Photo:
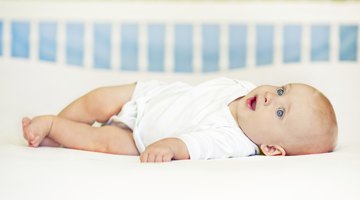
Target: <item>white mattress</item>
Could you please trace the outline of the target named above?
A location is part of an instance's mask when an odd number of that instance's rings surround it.
[[[221,160],[197,161],[179,161],[157,164],[141,164],[138,157],[113,155],[58,148],[29,148],[22,138],[21,125],[21,117],[50,113],[56,113],[70,101],[92,88],[104,85],[121,83],[154,78],[169,80],[181,79],[190,82],[199,82],[218,75],[212,74],[200,76],[180,75],[163,76],[155,74],[147,75],[132,74],[120,72],[98,71],[25,61],[2,60],[0,64],[0,199],[169,199],[304,199],[360,199],[360,130],[359,126],[360,112],[359,99],[360,95],[359,66],[344,64],[340,66],[312,66],[299,68],[294,66],[280,67],[282,74],[275,77],[263,76],[269,73],[268,69],[261,69],[250,72],[240,71],[222,75],[246,79],[256,83],[277,83],[291,80],[311,83],[324,91],[332,101],[338,116],[339,130],[339,143],[335,152],[326,154],[288,157],[269,157],[259,156]]]

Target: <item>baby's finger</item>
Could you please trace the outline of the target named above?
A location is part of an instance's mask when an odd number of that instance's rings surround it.
[[[155,160],[155,155],[153,154],[148,154],[147,161],[145,162],[154,162]]]
[[[173,156],[171,154],[167,154],[163,156],[163,162],[170,162],[171,161]]]
[[[159,154],[161,155],[157,155],[155,159],[155,162],[163,162],[163,155]]]
[[[148,157],[148,153],[144,152],[140,155],[140,161],[143,162],[147,162]]]

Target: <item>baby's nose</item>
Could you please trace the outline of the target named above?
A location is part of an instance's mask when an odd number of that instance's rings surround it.
[[[270,92],[266,92],[264,96],[264,105],[269,105],[273,102],[276,97],[276,96],[275,94]]]

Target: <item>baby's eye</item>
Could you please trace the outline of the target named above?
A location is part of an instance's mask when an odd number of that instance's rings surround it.
[[[281,86],[281,88],[278,88],[276,91],[278,95],[278,96],[282,96],[284,94],[284,90]]]
[[[282,118],[283,118],[285,111],[285,109],[283,108],[278,108],[276,112],[277,117],[281,119]]]

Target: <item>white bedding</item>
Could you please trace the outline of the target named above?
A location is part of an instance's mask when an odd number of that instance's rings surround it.
[[[81,69],[43,63],[35,63],[27,61],[1,59],[0,65],[0,199],[122,199],[126,198],[133,199],[239,199],[360,199],[360,140],[359,131],[360,107],[359,103],[360,93],[359,66],[352,64],[343,64],[339,66],[320,64],[309,66],[279,66],[272,69],[264,68],[220,74],[196,75],[153,74],[141,75],[121,72]],[[138,157],[113,155],[58,148],[29,148],[22,138],[21,117],[58,112],[68,103],[85,92],[100,86],[154,78],[165,80],[181,80],[195,83],[220,75],[245,79],[258,84],[264,83],[281,84],[289,81],[310,83],[322,90],[332,101],[338,116],[339,130],[339,142],[335,152],[326,154],[289,157],[269,157],[259,156],[221,160],[199,161],[180,161],[158,164],[140,164]],[[274,69],[282,73],[274,73]]]

